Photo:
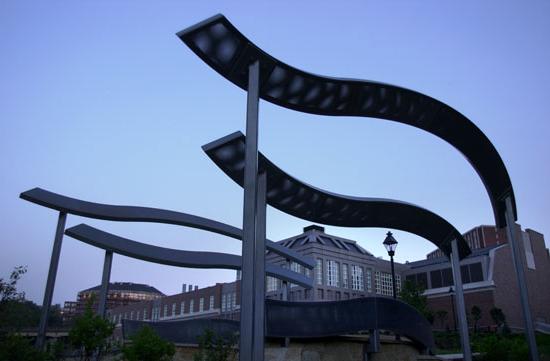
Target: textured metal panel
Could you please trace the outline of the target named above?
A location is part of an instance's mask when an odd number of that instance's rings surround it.
[[[413,308],[404,302],[384,297],[369,297],[342,301],[324,302],[289,302],[274,300],[266,300],[266,313],[267,337],[311,338],[334,336],[353,333],[375,329],[392,331],[409,338],[424,348],[433,348],[434,344],[431,326],[427,320]]]
[[[151,327],[162,339],[178,344],[197,344],[199,337],[203,335],[205,330],[212,330],[216,335],[231,337],[239,332],[239,322],[235,321],[219,319],[198,319],[181,321],[165,322],[150,322],[127,320],[122,320],[122,327],[123,337],[127,339],[135,334],[145,325]]]
[[[433,349],[434,342],[430,323],[412,307],[398,300],[382,297],[369,297],[344,301],[324,302],[290,302],[270,300],[266,300],[266,337],[282,338],[287,337],[301,339],[330,337],[349,334],[371,330],[388,330],[411,339],[421,349]],[[134,333],[143,324],[151,325],[162,337],[176,343],[196,343],[196,337],[201,334],[207,328],[218,330],[222,333],[234,332],[238,331],[238,322],[215,319],[204,319],[200,320],[186,320],[166,322],[145,322],[124,320],[124,336],[127,337]]]
[[[433,98],[415,91],[392,85],[371,81],[330,77],[313,74],[295,68],[269,55],[254,44],[221,14],[205,20],[178,33],[178,37],[207,64],[227,79],[243,89],[247,89],[248,64],[259,60],[262,83],[260,98],[286,108],[308,113],[336,116],[358,116],[392,120],[422,129],[439,137],[452,145],[464,155],[480,176],[488,192],[493,208],[496,224],[500,227],[506,226],[505,211],[505,197],[511,197],[514,211],[514,219],[517,219],[513,189],[507,170],[500,156],[493,145],[481,130],[465,116],[449,106]]]
[[[469,247],[460,233],[448,222],[441,217],[421,207],[408,203],[388,199],[372,198],[364,198],[341,195],[322,190],[301,181],[284,172],[260,153],[259,158],[259,170],[267,172],[267,203],[272,206],[288,214],[314,222],[346,227],[378,227],[398,229],[416,234],[432,242],[448,256],[451,252],[451,239],[458,239],[459,252],[461,259],[470,253]],[[243,178],[245,137],[241,132],[236,132],[205,145],[203,149],[212,160],[231,178],[242,187]]]
[[[39,188],[35,188],[20,194],[20,198],[39,205],[66,213],[91,218],[114,221],[129,222],[146,222],[170,224],[191,227],[224,235],[235,239],[242,240],[242,230],[236,227],[205,218],[175,211],[144,207],[112,205],[89,202],[61,195]],[[313,259],[301,255],[296,252],[281,246],[271,241],[266,240],[266,247],[273,252],[290,259],[312,269],[316,265]]]
[[[80,241],[105,250],[142,260],[155,263],[179,267],[202,268],[210,268],[233,269],[237,270],[241,268],[241,257],[236,255],[212,252],[207,252],[187,251],[160,247],[142,243],[127,239],[95,228],[85,224],[82,224],[66,229],[65,234]],[[313,287],[313,279],[299,273],[293,272],[275,265],[266,265],[266,273],[271,276],[284,280],[299,284],[304,287],[309,288]]]

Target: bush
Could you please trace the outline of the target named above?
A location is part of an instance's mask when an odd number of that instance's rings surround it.
[[[131,343],[123,347],[124,360],[131,361],[167,361],[172,359],[175,352],[175,347],[172,343],[165,341],[158,336],[152,328],[148,326],[143,326],[134,336],[130,337]]]
[[[39,351],[30,344],[29,340],[21,336],[13,334],[11,334],[4,337],[0,342],[0,361],[47,361],[46,354]]]
[[[94,353],[100,354],[108,349],[108,339],[112,334],[115,326],[110,322],[102,317],[93,313],[91,307],[91,303],[88,303],[84,314],[74,320],[74,324],[69,333],[69,340],[74,347],[80,351],[80,359],[89,360]]]
[[[482,361],[529,361],[529,351],[523,335],[505,336],[494,334],[489,334],[484,337],[480,338],[478,343],[473,346],[482,354]]]
[[[232,334],[222,335],[215,334],[212,330],[206,329],[203,335],[199,337],[199,351],[193,356],[193,361],[230,361],[235,360],[237,354],[235,346],[237,342],[236,336]]]

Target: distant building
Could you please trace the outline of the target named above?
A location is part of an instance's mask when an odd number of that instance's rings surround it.
[[[513,328],[524,328],[515,270],[509,245],[505,233],[493,226],[480,226],[471,230],[464,235],[472,250],[472,254],[461,262],[461,274],[464,286],[466,309],[469,314],[473,306],[481,308],[481,318],[477,324],[482,327],[495,326],[489,311],[494,307],[502,309],[506,317],[509,326]],[[425,294],[428,298],[428,307],[436,314],[446,314],[441,319],[435,318],[433,327],[437,329],[456,328],[455,314],[453,309],[454,297],[453,277],[449,260],[437,251],[427,254],[427,259],[406,264],[409,268],[403,272],[403,277],[426,288]],[[520,253],[526,275],[531,309],[534,322],[550,324],[550,289],[547,284],[550,277],[550,255],[545,243],[543,235],[530,229],[523,231],[517,226]],[[471,327],[473,322],[470,317]]]
[[[236,281],[229,283],[218,283],[212,287],[188,289],[189,291],[170,296],[161,297],[153,300],[130,304],[114,308],[107,312],[108,317],[116,324],[120,324],[123,319],[135,320],[158,321],[170,321],[186,319],[209,317],[213,317],[238,320],[238,313],[240,309],[240,281]]]
[[[110,309],[134,303],[161,298],[165,295],[154,287],[148,285],[128,282],[115,282],[109,284],[109,288],[106,309]],[[93,299],[92,310],[97,311],[99,296],[101,285],[99,285],[94,287],[80,291],[78,294],[76,309],[76,314],[82,314],[84,311],[88,302]]]
[[[311,271],[294,262],[290,262],[271,252],[266,254],[266,262],[289,267],[293,270],[314,277],[314,288],[309,290],[292,284],[287,287],[289,301],[331,301],[373,296],[392,296],[392,280],[389,261],[376,257],[352,240],[326,234],[323,227],[314,225],[303,228],[303,233],[278,242],[280,244],[315,260],[317,266]],[[496,307],[503,309],[510,327],[521,328],[522,323],[516,277],[506,236],[502,231],[490,226],[478,226],[464,235],[472,250],[472,254],[460,262],[467,312],[475,305],[481,309],[481,318],[477,324],[481,327],[494,326],[490,314],[491,308]],[[109,311],[109,317],[118,324],[123,319],[154,321],[168,321],[191,318],[214,317],[238,320],[240,308],[240,273],[236,282],[220,283],[210,287],[200,289],[189,287],[187,292],[114,308]],[[433,251],[424,260],[402,264],[395,263],[397,293],[401,291],[401,280],[406,280],[424,286],[430,310],[442,316],[446,312],[445,317],[435,317],[434,329],[455,328],[453,277],[449,260],[437,251]],[[543,235],[532,230],[521,231],[518,225],[517,230],[520,242],[521,256],[524,261],[531,305],[534,321],[541,323],[550,323],[550,290],[546,284],[550,276],[550,254],[545,244]],[[266,277],[266,298],[283,299],[283,283],[278,279]]]
[[[77,302],[75,301],[65,301],[63,307],[61,311],[62,317],[62,323],[66,323],[73,319],[76,314],[77,306]]]

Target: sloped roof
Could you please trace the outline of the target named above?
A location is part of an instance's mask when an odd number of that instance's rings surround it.
[[[364,255],[373,256],[373,254],[363,248],[355,241],[331,235],[325,233],[323,227],[314,225],[304,228],[304,233],[276,242],[288,248],[292,248],[304,245],[310,243],[315,243],[331,247],[342,250]]]
[[[450,263],[450,261],[447,257],[443,256],[444,257],[439,257],[435,258],[427,259],[411,262],[404,264],[412,269],[418,268],[426,266],[444,263]],[[482,256],[488,255],[491,250],[500,247],[507,245],[505,244],[497,244],[486,247],[472,250],[472,253],[464,259],[469,259],[477,257]]]
[[[124,291],[139,292],[143,292],[156,293],[164,296],[164,294],[154,287],[144,284],[135,283],[127,282],[115,282],[109,284],[109,291]],[[101,285],[97,285],[97,286],[86,289],[79,292],[99,291],[101,289]]]

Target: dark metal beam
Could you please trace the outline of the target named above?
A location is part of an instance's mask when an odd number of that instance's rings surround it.
[[[242,273],[241,286],[240,336],[239,361],[253,361],[254,327],[254,317],[255,277],[264,275],[255,275],[255,254],[256,232],[257,198],[258,158],[258,135],[259,87],[259,62],[257,61],[248,66],[248,72],[246,127],[247,141],[245,145],[244,163],[244,175],[243,186],[244,190],[243,219]]]
[[[113,255],[113,251],[107,250],[106,249],[105,254],[101,286],[99,302],[98,309],[98,315],[105,318],[106,308],[108,297],[109,287],[111,271]]]
[[[20,198],[39,205],[62,212],[89,218],[123,222],[147,222],[177,225],[195,228],[227,236],[235,239],[242,240],[242,229],[209,219],[180,212],[146,207],[112,205],[89,202],[61,195],[39,188],[34,188],[20,194]],[[310,268],[314,267],[314,260],[309,257],[305,257],[274,242],[267,240],[266,247],[273,252]]]
[[[424,130],[446,141],[462,153],[478,173],[485,186],[492,204],[496,224],[500,227],[505,226],[506,196],[511,198],[513,219],[517,219],[514,194],[510,178],[502,159],[493,145],[483,132],[463,114],[444,103],[424,94],[398,86],[373,81],[330,77],[306,72],[291,66],[277,59],[261,49],[239,31],[227,18],[219,14],[179,32],[178,36],[190,49],[213,69],[240,88],[247,90],[247,65],[257,60],[261,63],[260,74],[263,83],[259,94],[262,99],[286,108],[307,113],[335,116],[356,116],[391,120]]]
[[[443,218],[428,210],[413,204],[389,199],[358,197],[342,195],[320,189],[301,181],[285,172],[259,152],[259,170],[267,172],[267,203],[283,212],[312,222],[344,227],[371,227],[392,228],[416,234],[433,243],[447,255],[451,255],[451,240],[457,239],[461,259],[470,254],[470,248],[459,231]],[[203,149],[216,165],[238,184],[243,186],[244,165],[244,150],[246,138],[241,132],[236,132],[203,146]]]
[[[36,342],[36,346],[39,350],[43,350],[44,346],[48,318],[52,300],[54,290],[62,243],[63,236],[66,222],[67,214],[61,211],[59,214],[51,256],[45,291],[43,301],[39,326]]]

